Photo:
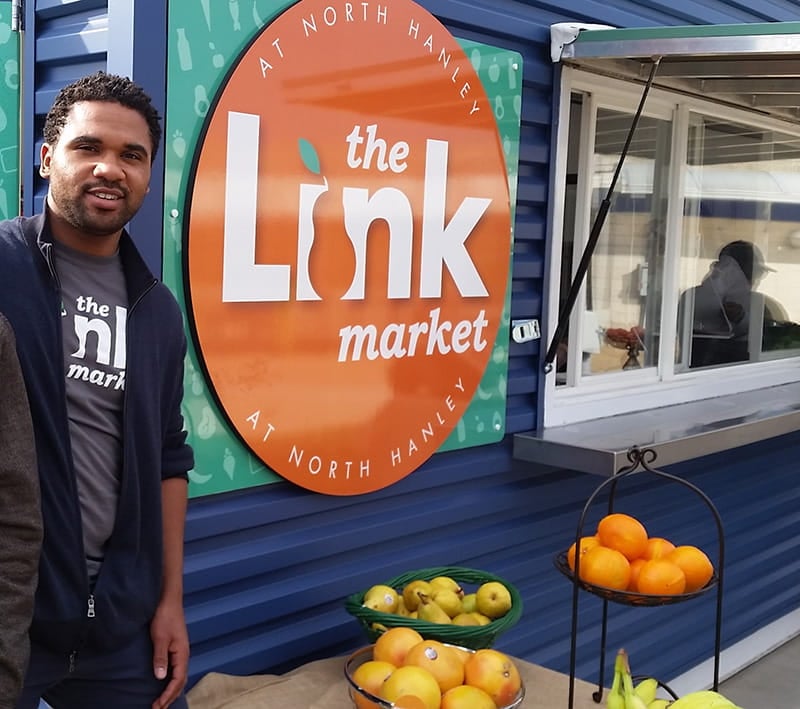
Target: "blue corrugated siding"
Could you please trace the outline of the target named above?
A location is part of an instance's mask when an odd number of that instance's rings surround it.
[[[108,23],[106,0],[77,0],[67,3],[56,0],[41,0],[25,4],[25,41],[23,45],[23,115],[24,133],[22,151],[23,212],[30,215],[41,210],[47,186],[38,175],[42,129],[45,115],[59,89],[71,81],[87,73],[106,68]]]
[[[158,2],[116,3],[110,13],[107,0],[40,0],[25,4],[26,41],[23,45],[23,119],[24,131],[22,154],[23,213],[31,214],[41,211],[48,186],[38,175],[42,130],[45,116],[56,94],[63,86],[84,75],[100,70],[130,75],[150,93],[159,112],[163,115],[165,108],[166,11]],[[162,203],[160,199],[147,200],[131,225],[131,232],[153,272],[161,274]],[[156,155],[150,190],[155,194],[163,194],[163,150]],[[129,48],[124,41],[127,31],[145,40]]]
[[[549,470],[512,461],[508,443],[438,455],[405,480],[385,490],[354,498],[325,497],[285,484],[191,501],[186,546],[186,611],[192,642],[191,683],[210,670],[241,674],[283,670],[315,658],[348,651],[363,643],[358,627],[341,606],[345,595],[412,568],[448,564],[485,568],[509,579],[519,588],[527,605],[523,621],[500,640],[501,646],[516,655],[561,671],[568,669],[571,587],[552,567],[553,554],[568,544],[584,502],[600,479],[566,470]],[[511,317],[542,317],[552,133],[552,67],[549,57],[549,24],[572,20],[628,26],[792,20],[800,16],[800,1],[761,0],[755,8],[744,2],[706,0],[662,2],[643,0],[615,1],[418,0],[459,36],[518,51],[524,58],[523,107]],[[702,487],[718,505],[727,529],[724,643],[730,645],[800,605],[800,565],[791,551],[800,530],[795,464],[798,434],[672,468]],[[35,179],[41,120],[56,90],[71,79],[107,64],[106,2],[42,0],[26,10],[27,27],[25,116],[33,131],[24,144],[26,212],[40,208],[45,187]],[[713,650],[713,594],[693,603],[659,609],[611,607],[608,648],[630,648],[640,670],[670,678],[707,658]],[[618,507],[640,514],[654,530],[713,548],[714,529],[706,512],[679,490],[665,494],[663,484],[643,477],[623,489]],[[510,346],[507,427],[509,434],[536,427],[541,342]],[[151,21],[150,31],[135,34],[134,77],[150,86],[164,78],[137,67],[163,65],[165,39],[156,29],[163,20],[163,5],[152,0],[134,0],[138,22]],[[600,602],[584,595],[581,600],[578,674],[594,681],[597,667]],[[161,230],[138,229],[133,235],[152,255]],[[158,211],[160,181],[146,202]]]

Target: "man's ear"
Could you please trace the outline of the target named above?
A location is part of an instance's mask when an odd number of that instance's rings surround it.
[[[52,147],[47,143],[43,143],[40,152],[40,164],[39,173],[42,178],[48,178],[50,174],[50,167],[52,152]]]

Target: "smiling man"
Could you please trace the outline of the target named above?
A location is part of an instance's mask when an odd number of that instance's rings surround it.
[[[0,307],[14,327],[36,435],[44,534],[31,634],[31,657],[18,709],[34,709],[43,697],[54,709],[134,709],[183,707],[189,652],[182,597],[183,533],[187,500],[187,473],[193,464],[180,410],[186,346],[180,309],[171,293],[149,271],[124,227],[139,209],[149,189],[152,163],[161,138],[160,119],[148,96],[129,79],[100,72],[74,82],[59,93],[46,119],[39,172],[50,184],[43,215],[0,222]]]

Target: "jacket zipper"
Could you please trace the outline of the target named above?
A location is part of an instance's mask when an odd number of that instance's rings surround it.
[[[91,619],[95,617],[96,614],[95,609],[95,600],[94,595],[90,593],[87,600],[87,617]],[[68,673],[71,674],[75,671],[77,654],[77,650],[73,650],[69,655],[68,660]]]

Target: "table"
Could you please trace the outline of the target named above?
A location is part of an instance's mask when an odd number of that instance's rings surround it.
[[[287,707],[294,709],[355,709],[348,695],[348,685],[344,677],[343,670],[346,657],[342,656],[311,662],[283,675],[236,676],[219,673],[208,673],[187,694],[189,709],[252,709],[258,707],[280,709]],[[526,687],[526,696],[522,704],[522,709],[562,709],[568,706],[569,676],[516,658],[514,658]],[[598,709],[602,706],[595,703],[591,696],[597,685],[576,679],[575,688],[574,709]]]

